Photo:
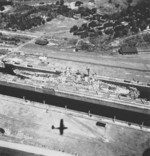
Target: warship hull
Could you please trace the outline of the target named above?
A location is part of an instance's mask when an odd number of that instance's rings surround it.
[[[134,102],[114,99],[108,98],[107,96],[103,97],[98,96],[100,95],[95,95],[91,96],[89,93],[89,96],[86,92],[85,95],[83,92],[77,91],[73,91],[63,88],[57,89],[59,88],[52,88],[38,87],[30,85],[17,83],[8,81],[0,81],[0,86],[6,86],[10,88],[14,88],[22,90],[30,91],[44,94],[56,96],[65,98],[72,99],[79,101],[83,101],[86,102],[91,103],[94,105],[100,105],[108,107],[116,108],[118,109],[130,111],[140,113],[147,115],[150,115],[150,109],[149,105],[137,104],[139,103]],[[69,104],[67,104],[68,106],[69,108]]]

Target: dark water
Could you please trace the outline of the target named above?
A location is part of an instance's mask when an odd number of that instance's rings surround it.
[[[31,153],[21,151],[17,150],[10,149],[8,148],[0,147],[0,156],[41,156],[43,155],[39,155]]]
[[[141,88],[140,93],[140,94],[139,98],[143,98],[144,99],[150,101],[150,92],[147,88],[147,90],[142,90]]]
[[[21,98],[25,97],[28,101],[29,100],[37,102],[41,102],[45,101],[47,105],[48,104],[53,105],[60,107],[65,107],[65,105],[70,109],[79,111],[83,112],[87,112],[90,110],[91,113],[93,114],[111,118],[114,118],[115,115],[116,119],[135,123],[140,124],[141,124],[143,121],[145,126],[150,126],[150,115],[147,115],[124,110],[114,108],[103,106],[98,105],[86,102],[75,100],[59,97],[58,97],[51,95],[33,92],[31,91],[27,91],[19,89],[7,87],[5,86],[0,86],[0,94],[6,95],[14,97]]]
[[[150,148],[149,148],[145,150],[142,156],[150,156]]]

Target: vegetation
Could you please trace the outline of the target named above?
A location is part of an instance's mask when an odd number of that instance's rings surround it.
[[[73,11],[66,6],[65,7],[64,2],[65,1],[61,0],[59,5],[54,4],[48,5],[33,6],[23,5],[16,5],[13,12],[8,14],[9,13],[1,13],[0,16],[0,28],[6,29],[19,30],[27,30],[32,28],[33,27],[37,27],[37,26],[45,24],[45,22],[51,21],[51,20],[55,18],[60,14],[68,17],[72,17],[73,15]]]
[[[64,0],[60,0],[53,4],[35,6],[21,5],[16,5],[12,13],[0,13],[0,28],[11,30],[27,30],[44,24],[50,21],[55,18],[59,15],[62,15],[68,17],[74,17],[74,15],[79,14],[88,22],[78,26],[73,26],[70,30],[71,34],[79,36],[82,39],[86,38],[90,42],[83,43],[81,47],[86,50],[93,49],[93,44],[95,49],[107,49],[108,45],[113,39],[117,38],[121,38],[136,34],[141,31],[145,30],[150,25],[149,14],[150,16],[149,6],[150,8],[150,3],[146,2],[135,6],[131,6],[134,0],[126,0],[126,5],[127,5],[126,9],[121,10],[119,13],[110,14],[106,14],[100,15],[102,14],[97,13],[97,8],[89,8],[81,6],[82,2],[78,1],[75,6],[79,6],[77,10],[73,10],[64,5]],[[129,39],[125,40],[123,44],[136,45],[139,40],[135,39]],[[149,35],[141,37],[142,42],[146,42],[148,43],[150,39]],[[110,0],[106,2],[109,4],[115,4],[118,8],[117,4],[119,3],[114,3],[114,0]]]
[[[144,34],[140,34],[129,37],[124,40],[123,41],[121,45],[132,46],[145,46],[143,45],[147,46],[145,45],[150,45],[150,34],[148,33],[142,33]]]
[[[112,41],[117,38],[127,38],[129,39],[125,40],[123,44],[127,44],[129,46],[135,46],[142,38],[142,42],[149,42],[149,35],[148,33],[145,37],[144,35],[140,40],[136,38],[132,37],[131,40],[129,36],[133,36],[145,30],[150,27],[150,12],[149,8],[150,6],[150,2],[148,1],[144,1],[134,6],[132,4],[134,0],[128,0],[126,1],[127,7],[119,12],[117,12],[113,14],[98,14],[96,8],[91,9],[87,8],[79,7],[78,11],[77,12],[82,15],[80,16],[88,21],[85,23],[78,27],[76,25],[71,28],[70,32],[81,37],[82,38],[88,38],[90,42],[92,41],[93,44],[101,49],[107,49],[108,47],[107,45]],[[114,1],[109,1],[109,5],[110,4]]]
[[[31,39],[28,37],[17,35],[8,35],[1,33],[0,34],[0,43],[8,44],[13,45],[17,45],[21,43],[23,43]]]
[[[0,6],[0,11],[3,11],[5,9],[4,6]]]

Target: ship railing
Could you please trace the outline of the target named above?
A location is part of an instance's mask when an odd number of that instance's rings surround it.
[[[148,106],[150,103],[149,101],[142,102],[141,100],[139,101],[126,98],[123,98],[123,97],[119,99],[119,97],[117,100],[117,95],[112,93],[98,92],[97,94],[96,91],[88,91],[81,89],[76,90],[81,93],[80,95],[82,94],[84,96],[91,96],[92,93],[93,98],[95,97],[97,99],[104,98],[108,100],[114,100],[114,102],[121,102],[125,104],[129,103],[130,101],[130,103],[135,105],[137,106],[141,106],[147,108],[147,104]],[[58,92],[59,91],[68,92],[68,89],[67,90],[64,86],[64,88],[59,88]],[[73,91],[75,91],[73,88],[72,90],[69,90],[69,93],[73,92],[74,94],[75,92]],[[71,87],[69,88],[70,89],[71,89]]]
[[[112,98],[111,96],[111,99],[109,94],[100,94],[100,95],[93,92],[94,94],[92,96],[93,99],[98,99],[98,100],[102,98],[108,101],[110,101],[110,100],[116,103],[128,105],[137,106],[144,108],[146,108],[146,109],[150,107],[148,107],[150,104],[149,100],[148,102],[146,102],[136,103],[138,102],[134,100],[130,100],[126,99],[126,102],[124,98],[123,100],[121,99],[117,99],[114,97]],[[69,91],[69,94],[75,94],[75,90],[71,90],[73,91],[66,89],[58,88],[57,91],[60,92],[60,91],[63,92],[68,93]],[[34,88],[35,92],[37,89],[37,88],[42,89],[42,85],[33,86],[33,84],[23,84],[26,86]],[[91,93],[87,94],[87,92],[83,93],[84,92],[80,92],[79,96],[82,96],[80,95],[87,97],[89,97],[90,96],[91,98]],[[20,81],[20,83],[17,82],[17,83],[13,81],[13,83],[11,80],[7,80],[8,85],[10,83],[12,83],[18,85],[18,84],[23,85]]]

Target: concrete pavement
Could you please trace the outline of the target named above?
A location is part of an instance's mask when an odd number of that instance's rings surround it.
[[[9,148],[12,149],[26,152],[31,153],[32,153],[45,156],[51,156],[49,155],[58,156],[74,156],[71,154],[69,154],[57,151],[47,149],[41,148],[40,148],[33,146],[26,145],[15,143],[3,141],[0,140],[0,146],[5,148]]]

